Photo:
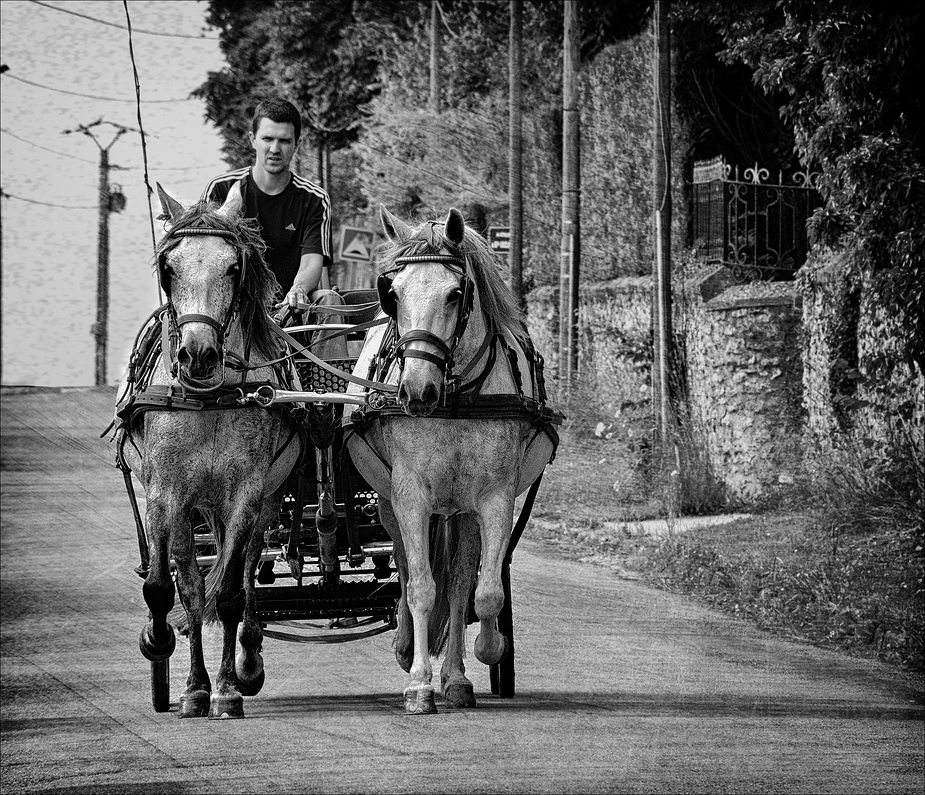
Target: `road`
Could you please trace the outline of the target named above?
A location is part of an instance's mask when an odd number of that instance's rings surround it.
[[[145,618],[130,509],[100,432],[108,421],[113,394],[88,390],[2,394],[2,489],[0,665],[0,789],[3,793],[450,792],[757,792],[920,793],[923,779],[923,700],[914,681],[878,664],[776,639],[682,598],[620,578],[607,568],[571,561],[525,538],[515,555],[512,573],[517,651],[518,696],[506,701],[490,695],[487,669],[469,655],[478,708],[413,718],[403,714],[400,695],[406,679],[392,658],[390,633],[351,643],[320,646],[265,640],[267,683],[261,694],[247,701],[245,721],[178,720],[174,712],[155,714],[150,706],[148,663],[138,653],[137,636]],[[182,689],[188,653],[180,642],[172,663],[174,703]],[[218,633],[209,631],[207,663],[215,671]]]

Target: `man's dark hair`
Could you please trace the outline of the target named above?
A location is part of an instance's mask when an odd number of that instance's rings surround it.
[[[261,119],[266,118],[275,123],[289,123],[293,125],[295,141],[299,140],[301,132],[301,120],[299,112],[293,104],[285,100],[279,99],[269,99],[260,103],[255,110],[252,123],[252,133],[256,135]]]

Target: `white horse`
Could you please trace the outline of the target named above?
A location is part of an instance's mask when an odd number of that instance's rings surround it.
[[[391,323],[368,335],[354,373],[398,385],[397,402],[376,398],[365,411],[345,418],[347,446],[359,471],[380,495],[380,518],[393,539],[402,590],[396,646],[397,661],[412,677],[404,692],[406,711],[413,714],[436,712],[430,656],[447,647],[441,676],[444,699],[451,706],[474,706],[475,697],[463,663],[467,606],[476,579],[474,606],[481,627],[473,649],[478,660],[489,665],[498,664],[508,651],[508,641],[496,622],[505,600],[501,571],[512,531],[515,497],[534,482],[554,455],[557,438],[553,427],[562,417],[546,408],[540,358],[534,354],[521,314],[485,240],[466,226],[460,212],[451,208],[444,223],[430,221],[413,229],[382,208],[381,219],[389,243],[380,260],[379,300]]]
[[[165,661],[175,649],[175,633],[167,618],[175,602],[169,559],[175,559],[176,581],[189,624],[190,672],[180,706],[179,717],[243,717],[243,695],[253,695],[263,686],[262,631],[257,617],[254,577],[262,546],[262,532],[278,514],[284,481],[300,454],[300,438],[286,410],[235,406],[235,387],[245,382],[280,382],[279,373],[259,363],[274,359],[282,352],[266,313],[278,284],[261,256],[263,246],[256,224],[241,217],[243,206],[239,189],[233,189],[220,210],[199,205],[186,210],[157,186],[170,226],[157,251],[157,270],[169,304],[164,316],[160,360],[155,335],[141,355],[147,362],[122,389],[117,415],[120,465],[133,471],[143,484],[147,499],[145,523],[150,561],[142,591],[151,615],[139,638],[142,653],[154,663]],[[202,656],[202,619],[222,621],[224,632],[222,659],[213,690]],[[192,523],[194,516],[204,517],[213,528],[218,556],[204,583],[197,564]],[[240,653],[236,656],[236,633],[241,621]],[[159,708],[169,708],[169,693]],[[246,365],[252,356],[258,365]]]

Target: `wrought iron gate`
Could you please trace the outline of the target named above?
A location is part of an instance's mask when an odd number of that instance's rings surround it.
[[[778,183],[768,182],[769,171],[756,165],[744,170],[740,179],[739,168],[726,163],[721,156],[710,160],[695,162],[692,188],[694,245],[699,258],[729,267],[737,281],[788,280],[805,261],[808,248],[806,222],[816,207],[821,206],[821,198],[813,184],[815,175],[796,171],[790,184],[785,184],[783,172],[779,172]]]

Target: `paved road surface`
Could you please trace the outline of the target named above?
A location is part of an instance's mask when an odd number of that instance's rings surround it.
[[[391,658],[391,633],[353,643],[319,646],[265,640],[267,684],[260,696],[246,700],[246,721],[178,720],[174,713],[155,714],[150,707],[147,662],[138,654],[136,638],[145,618],[130,511],[100,432],[108,420],[111,393],[77,392],[2,395],[2,624],[2,733],[2,793],[337,792],[762,792],[921,793],[923,777],[922,695],[912,682],[881,666],[774,639],[678,597],[620,579],[606,569],[564,560],[525,539],[513,561],[513,585],[518,646],[518,697],[508,701],[490,696],[487,669],[470,657],[479,708],[416,718],[403,715],[400,694],[406,678]],[[186,652],[181,643],[172,661],[174,702],[185,678]],[[217,634],[210,634],[209,665],[214,672]]]

